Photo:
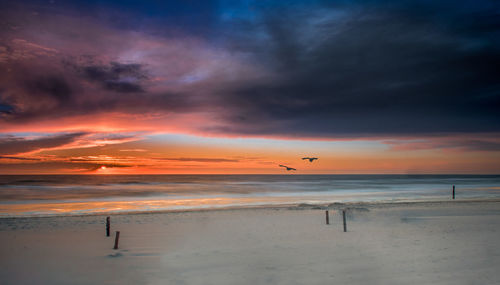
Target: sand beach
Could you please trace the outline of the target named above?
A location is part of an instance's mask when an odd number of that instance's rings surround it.
[[[401,203],[360,203],[319,206],[302,205],[282,207],[266,207],[239,209],[111,215],[111,238],[105,235],[105,216],[99,215],[28,218],[0,218],[0,278],[2,284],[455,284],[500,284],[500,200],[485,201],[427,202]],[[347,208],[347,232],[343,232],[341,210]],[[113,250],[114,231],[120,231],[119,250]],[[330,225],[325,224],[325,211],[328,207],[330,215]]]

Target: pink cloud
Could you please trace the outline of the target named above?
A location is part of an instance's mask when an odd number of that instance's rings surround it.
[[[216,97],[220,87],[235,84],[239,81],[264,78],[268,75],[262,67],[240,55],[212,45],[200,38],[188,35],[173,38],[153,36],[145,33],[115,29],[91,18],[39,14],[35,16],[18,11],[5,14],[8,20],[22,28],[3,32],[0,42],[0,67],[8,72],[0,76],[0,84],[4,87],[0,96],[0,102],[12,111],[0,113],[0,128],[3,132],[24,131],[30,129],[42,132],[92,129],[96,126],[111,129],[129,129],[129,125],[136,125],[138,129],[170,131],[195,132],[209,125],[217,125],[217,114],[224,110]]]

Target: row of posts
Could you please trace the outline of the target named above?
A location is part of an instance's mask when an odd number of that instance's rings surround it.
[[[342,210],[343,222],[343,227],[345,233],[347,231],[346,222],[345,210]],[[325,211],[326,217],[326,224],[329,225],[329,211],[327,210]]]
[[[344,233],[345,232],[347,231],[346,220],[346,211],[342,209],[343,228]],[[329,219],[329,211],[327,210],[325,211],[326,219],[326,224],[328,225],[330,224]],[[455,197],[455,185],[453,185],[452,190],[452,198],[454,201]]]
[[[116,231],[115,234],[115,240],[113,249],[118,249],[119,240],[120,232],[121,231]],[[109,215],[106,219],[106,236],[109,237],[110,235],[110,219]]]

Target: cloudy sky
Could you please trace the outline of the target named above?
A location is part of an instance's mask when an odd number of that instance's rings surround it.
[[[494,0],[416,1],[242,1],[81,1],[43,0],[37,1],[1,1],[0,6],[0,174],[44,173],[127,173],[285,173],[277,164],[284,164],[297,168],[297,173],[500,173],[500,17],[500,3]],[[301,160],[304,155],[321,158],[313,163]]]

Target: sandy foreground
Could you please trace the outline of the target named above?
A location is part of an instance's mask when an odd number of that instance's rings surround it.
[[[343,233],[341,216],[336,209],[330,208],[330,225],[325,225],[325,213],[323,209],[308,207],[270,208],[168,213],[112,215],[112,233],[117,230],[121,231],[120,250],[112,250],[114,237],[105,237],[105,216],[0,219],[0,284],[500,284],[500,202],[451,203],[414,203],[391,205],[350,205],[347,218],[348,232]]]

